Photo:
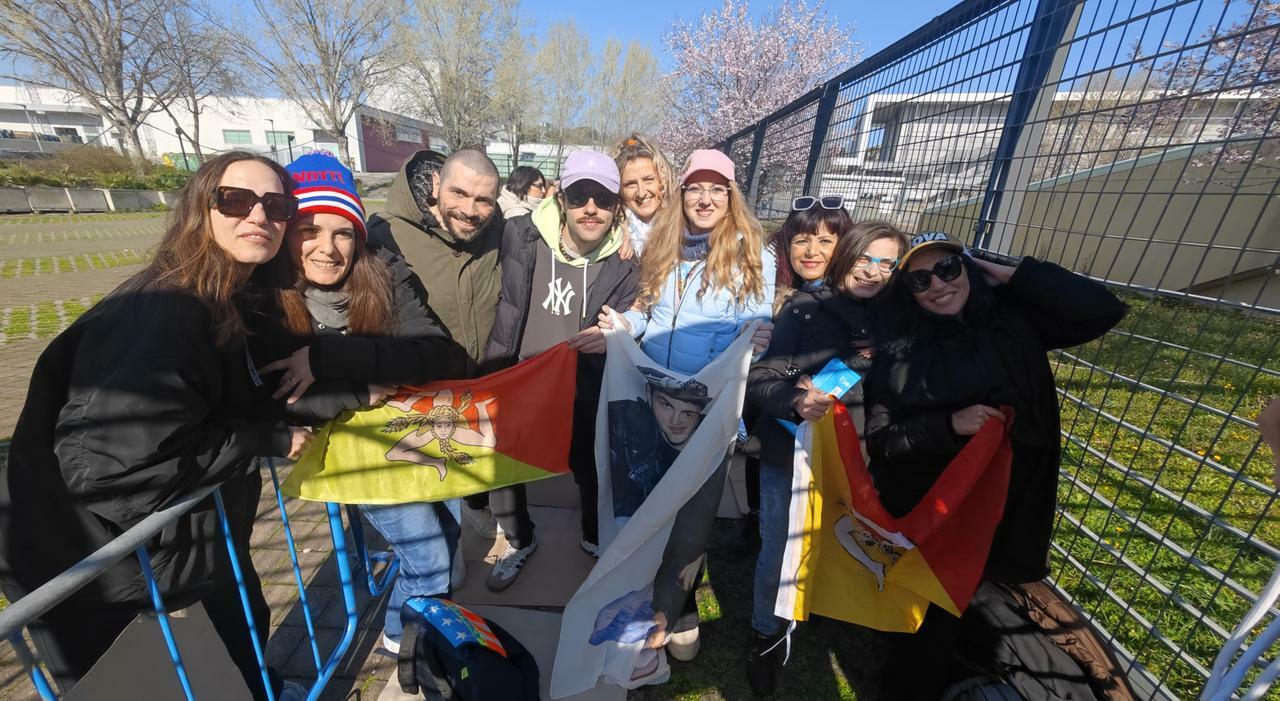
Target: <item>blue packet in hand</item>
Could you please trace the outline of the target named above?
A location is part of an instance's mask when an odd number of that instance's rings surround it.
[[[815,389],[840,398],[862,379],[861,375],[850,368],[840,358],[833,358],[816,374],[811,378]],[[798,429],[798,424],[778,418],[777,421],[794,437]]]

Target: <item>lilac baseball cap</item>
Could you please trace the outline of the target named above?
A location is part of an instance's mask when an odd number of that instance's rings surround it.
[[[566,188],[581,180],[592,180],[602,185],[611,192],[617,194],[620,186],[620,175],[616,163],[606,155],[596,151],[584,150],[571,153],[566,159],[560,177],[561,187]]]
[[[735,164],[728,156],[719,150],[709,149],[700,149],[692,152],[689,157],[684,171],[679,178],[679,184],[684,185],[692,174],[701,171],[709,171],[717,173],[730,181],[735,180]]]

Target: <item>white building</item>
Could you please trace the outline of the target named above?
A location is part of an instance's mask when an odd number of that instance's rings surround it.
[[[365,104],[358,107],[344,134],[332,134],[315,124],[293,103],[277,97],[239,97],[210,100],[200,119],[200,146],[205,155],[235,149],[269,154],[283,163],[312,149],[325,149],[337,154],[339,141],[344,139],[358,172],[388,172],[396,170],[407,156],[422,147],[443,148],[437,126]],[[117,133],[94,109],[69,92],[23,85],[0,85],[0,150],[32,152],[62,150],[78,143],[97,144],[121,150],[127,149],[127,135]],[[178,123],[162,110],[149,115],[139,133],[144,151],[152,158],[180,161],[184,150],[194,165],[193,133],[195,129],[190,114],[177,108],[172,112]]]

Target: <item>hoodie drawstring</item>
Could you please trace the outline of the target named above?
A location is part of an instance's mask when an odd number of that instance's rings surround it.
[[[761,658],[770,652],[785,640],[786,644],[783,665],[785,666],[789,660],[791,648],[791,635],[797,626],[796,621],[790,620],[785,635],[768,648],[760,653]]]

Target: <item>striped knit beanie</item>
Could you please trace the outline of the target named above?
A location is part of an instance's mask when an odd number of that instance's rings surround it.
[[[325,151],[316,151],[300,157],[287,166],[287,170],[294,180],[295,186],[293,193],[299,200],[299,215],[307,212],[335,214],[344,217],[352,222],[363,240],[367,241],[364,207],[356,189],[353,174],[337,158]]]

